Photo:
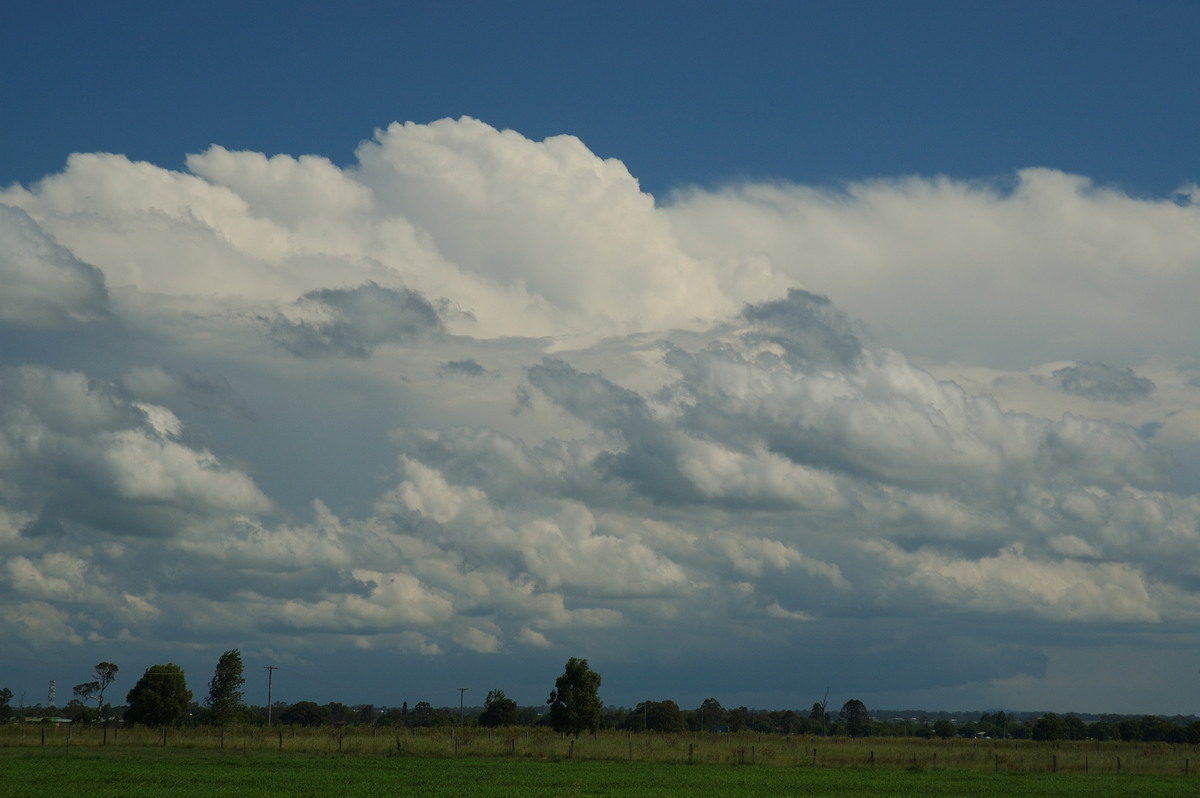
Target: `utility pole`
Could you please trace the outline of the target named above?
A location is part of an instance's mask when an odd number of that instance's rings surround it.
[[[455,688],[460,692],[460,728],[464,726],[464,708],[463,701],[465,692],[470,688],[464,687]]]
[[[277,666],[262,666],[268,670],[268,721],[267,725],[269,728],[272,724],[272,711],[273,707],[272,702],[272,691],[273,671],[279,668]]]

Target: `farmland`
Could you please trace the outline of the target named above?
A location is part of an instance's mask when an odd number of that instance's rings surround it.
[[[47,726],[0,727],[0,754],[7,795],[155,795],[167,790],[176,796],[364,794],[382,788],[399,795],[571,795],[586,796],[665,795],[1007,795],[1180,795],[1200,787],[1200,777],[1194,774],[1200,752],[1190,745],[1111,743],[1035,743],[1026,741],[859,739],[744,734],[692,735],[605,733],[572,739],[541,729],[454,730],[310,729],[112,729],[105,744],[102,730]]]

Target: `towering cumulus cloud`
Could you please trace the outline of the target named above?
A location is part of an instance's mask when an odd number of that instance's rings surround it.
[[[1052,170],[1021,171],[1007,186],[911,178],[826,189],[754,184],[650,198],[620,161],[600,159],[570,135],[538,142],[467,119],[390,125],[359,146],[356,163],[210,148],[178,172],[108,154],[74,154],[62,172],[0,193],[0,631],[20,658],[89,661],[116,644],[145,657],[205,658],[230,646],[301,669],[353,651],[363,673],[399,660],[415,674],[484,656],[477,668],[504,671],[587,653],[640,685],[698,695],[718,691],[703,674],[757,670],[759,688],[735,687],[738,702],[801,707],[830,682],[876,703],[927,700],[1015,706],[1111,688],[1109,674],[1061,676],[1082,650],[1120,658],[1189,650],[1200,610],[1196,565],[1200,560],[1200,372],[1187,343],[1200,335],[1188,298],[1200,295],[1200,207],[1129,197]]]

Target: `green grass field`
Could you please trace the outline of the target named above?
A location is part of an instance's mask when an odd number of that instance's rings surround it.
[[[608,732],[572,740],[543,729],[482,730],[304,729],[132,729],[110,730],[107,739],[99,729],[0,727],[0,796],[122,796],[330,796],[385,795],[440,796],[765,796],[1149,796],[1200,795],[1200,779],[1192,765],[1200,756],[1196,746],[1123,743],[1036,743],[1020,741],[823,738],[749,734],[717,735],[669,735]]]
[[[64,796],[209,798],[216,796],[396,796],[509,798],[536,796],[620,797],[757,796],[927,796],[1062,796],[1167,798],[1198,793],[1200,780],[1180,777],[953,771],[922,771],[805,767],[790,768],[740,765],[700,765],[570,760],[549,762],[524,759],[445,758],[225,751],[206,749],[133,749],[119,746],[99,749],[0,748],[1,793],[9,798]]]

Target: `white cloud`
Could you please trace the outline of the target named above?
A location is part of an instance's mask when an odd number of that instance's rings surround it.
[[[1060,621],[1079,621],[1158,622],[1162,620],[1143,575],[1126,564],[1092,564],[1069,560],[1037,561],[1024,556],[1019,546],[977,560],[953,559],[929,550],[906,552],[882,541],[866,541],[863,548],[886,560],[895,573],[896,589],[916,591],[919,601],[931,599],[941,608],[992,613],[1029,613]]]
[[[1200,376],[1185,345],[1196,333],[1197,208],[1129,197],[1047,169],[1021,172],[1011,186],[911,178],[849,185],[841,192],[775,184],[681,193],[657,206],[619,161],[600,159],[569,135],[538,142],[467,118],[384,128],[358,149],[358,164],[210,148],[178,172],[112,155],[74,155],[61,175],[0,192],[0,277],[27,292],[0,308],[7,361],[0,380],[0,633],[28,648],[110,643],[202,649],[250,639],[262,654],[295,663],[329,650],[362,656],[557,657],[595,650],[631,662],[651,648],[661,660],[713,657],[715,670],[744,656],[792,664],[801,656],[840,678],[878,654],[847,638],[831,651],[810,641],[853,622],[872,629],[919,626],[930,613],[974,632],[910,685],[1015,684],[1038,668],[1037,640],[1142,624],[1184,633],[1196,622],[1200,506],[1189,446],[1200,445]]]
[[[1019,368],[1066,357],[1098,362],[1137,362],[1151,355],[1191,356],[1183,343],[1195,337],[1197,321],[1188,301],[1200,291],[1200,242],[1193,233],[1200,221],[1200,206],[1138,198],[1091,184],[1084,178],[1047,169],[1025,169],[1011,185],[923,178],[888,179],[852,184],[841,190],[817,190],[801,186],[752,184],[711,193],[696,190],[679,194],[665,210],[688,254],[735,263],[767,261],[773,271],[808,289],[828,295],[841,307],[914,355],[934,359]]]
[[[83,262],[45,233],[28,214],[18,208],[0,203],[0,282],[5,288],[0,294],[0,323],[47,329],[106,319],[109,315],[104,275],[97,269]]]

